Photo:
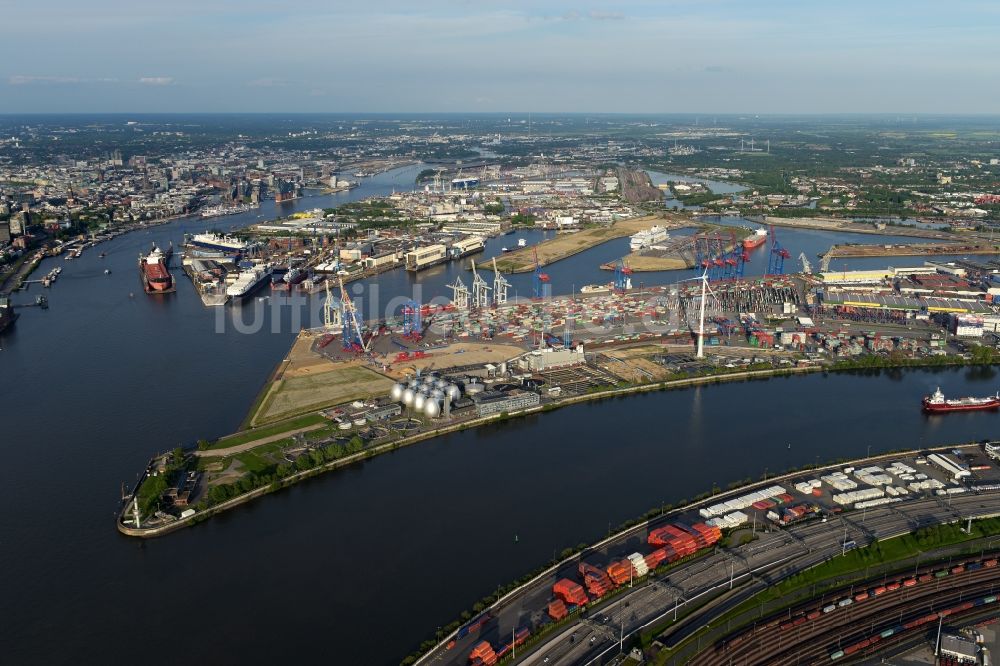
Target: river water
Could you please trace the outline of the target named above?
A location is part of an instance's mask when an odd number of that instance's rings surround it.
[[[272,214],[270,202],[246,219],[188,220],[121,237],[70,261],[48,259],[40,270],[63,264],[64,274],[49,292],[50,310],[27,308],[0,350],[0,402],[3,406],[0,556],[0,651],[6,663],[164,663],[181,658],[224,663],[262,662],[392,664],[483,595],[551,558],[554,551],[606,535],[608,525],[738,478],[819,460],[898,447],[964,441],[996,434],[998,414],[978,413],[931,418],[920,415],[918,399],[939,384],[948,395],[984,394],[998,389],[994,370],[921,371],[806,377],[714,386],[589,404],[430,441],[305,483],[165,538],[146,542],[119,536],[114,525],[120,482],[131,482],[152,453],[234,430],[271,370],[282,359],[295,333],[285,319],[250,336],[217,324],[215,310],[203,307],[179,270],[177,294],[151,299],[140,290],[135,258],[150,245],[211,226],[223,229]],[[547,268],[556,283],[597,281],[589,266],[615,254],[605,246]],[[379,280],[386,292],[412,288],[414,279],[434,291],[450,277],[448,266],[438,274],[386,274]],[[419,167],[370,179],[351,198],[408,187]],[[282,211],[327,204],[322,198],[296,202]],[[513,237],[491,240],[491,252]],[[18,300],[33,300],[36,286]]]

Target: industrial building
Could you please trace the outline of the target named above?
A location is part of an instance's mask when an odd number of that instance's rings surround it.
[[[443,262],[447,259],[448,253],[447,246],[440,244],[433,244],[424,247],[418,248],[406,253],[405,258],[405,266],[407,271],[417,271],[425,269]]]
[[[389,419],[402,415],[402,407],[399,403],[393,402],[387,404],[374,407],[366,416],[367,420],[372,423]]]
[[[476,407],[477,415],[481,417],[504,412],[511,412],[536,406],[540,404],[540,397],[538,393],[515,389],[508,392],[488,391],[478,394],[473,397]]]
[[[564,367],[586,363],[583,345],[579,345],[574,349],[555,349],[547,348],[543,350],[533,350],[520,359],[520,364],[523,369],[533,372],[538,372],[548,369]]]

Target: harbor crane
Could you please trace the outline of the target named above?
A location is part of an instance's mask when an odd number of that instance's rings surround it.
[[[803,273],[808,274],[812,274],[812,267],[805,253],[803,251],[799,256],[802,266]]]
[[[623,293],[632,288],[631,277],[634,271],[625,264],[623,259],[619,259],[615,266],[614,275],[614,288],[616,292]]]
[[[345,350],[352,349],[356,351],[368,353],[368,342],[364,339],[358,309],[348,295],[341,275],[338,279],[340,289],[343,325],[343,346]]]
[[[455,284],[448,286],[453,292],[453,297],[452,302],[456,309],[466,310],[469,308],[470,298],[470,291],[464,284],[460,277],[457,276]]]
[[[769,256],[768,275],[782,275],[784,272],[784,260],[790,258],[790,252],[786,249],[778,242],[773,224],[770,228],[771,247]]]
[[[325,293],[326,299],[324,305],[324,327],[327,329],[333,329],[342,327],[342,307],[339,301],[335,303],[330,290],[330,283],[327,279],[325,286]]]
[[[416,300],[408,300],[403,307],[403,336],[409,338],[416,340],[420,340],[422,336],[421,317],[421,306]]]
[[[473,307],[479,309],[485,309],[490,307],[490,296],[489,294],[490,288],[486,281],[480,276],[476,270],[474,261],[471,261],[471,268],[473,275],[473,280],[471,288],[472,302]]]
[[[495,306],[498,305],[506,304],[508,299],[508,289],[511,285],[507,279],[499,271],[496,264],[495,256],[492,260],[494,275],[494,285],[493,289],[494,295],[493,302]]]

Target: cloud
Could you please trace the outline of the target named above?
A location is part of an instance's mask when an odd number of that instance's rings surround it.
[[[626,16],[619,12],[613,12],[591,11],[588,15],[590,19],[599,21],[612,20],[623,20]]]
[[[260,78],[247,82],[247,85],[251,87],[282,87],[290,85],[291,82],[283,79],[273,78]]]
[[[117,82],[117,79],[111,78],[91,78],[56,76],[41,76],[19,75],[13,75],[8,78],[9,85],[50,85],[73,84],[98,83],[110,83]]]
[[[175,81],[173,77],[156,76],[158,77],[140,77],[137,82],[143,85],[163,86],[170,85]]]

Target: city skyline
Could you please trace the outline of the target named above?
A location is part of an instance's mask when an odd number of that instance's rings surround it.
[[[503,112],[512,111],[608,113],[999,113],[1000,93],[985,86],[1000,50],[994,38],[1000,9],[982,2],[953,2],[945,15],[931,2],[839,3],[837,11],[781,0],[761,9],[728,0],[715,2],[531,3],[427,2],[417,9],[398,1],[380,3],[375,9],[353,3],[300,2],[293,13],[257,0],[238,4],[180,2],[139,6],[117,0],[100,0],[85,6],[49,0],[47,12],[10,3],[4,12],[15,29],[5,38],[8,51],[30,56],[5,59],[0,69],[0,113],[119,112]]]

